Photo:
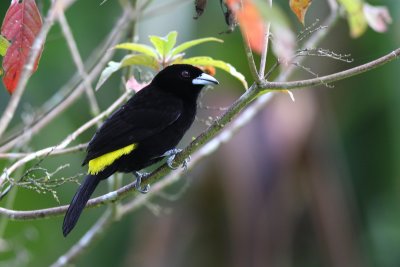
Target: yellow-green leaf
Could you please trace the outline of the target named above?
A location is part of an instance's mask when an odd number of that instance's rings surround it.
[[[363,12],[363,4],[364,4],[362,0],[338,0],[338,1],[345,9],[347,14],[347,18],[350,29],[350,35],[354,38],[360,37],[366,30],[368,26],[366,19]]]
[[[223,43],[223,40],[216,38],[211,37],[207,38],[202,38],[186,42],[183,43],[179,45],[171,51],[172,56],[176,55],[192,47],[200,44],[206,42],[218,42]]]
[[[152,69],[157,70],[159,69],[159,66],[155,58],[151,56],[143,54],[138,54],[134,55],[129,55],[125,57],[119,62],[110,61],[107,66],[103,71],[100,76],[99,80],[96,86],[96,90],[98,90],[104,83],[104,82],[108,80],[111,75],[120,69],[127,66],[134,65],[139,65],[148,67]]]
[[[115,46],[116,49],[124,49],[140,53],[145,54],[152,57],[157,58],[157,52],[151,47],[146,45],[133,43],[123,43]]]
[[[305,15],[312,1],[313,0],[290,0],[289,5],[292,10],[296,15],[300,22],[304,25],[304,21]]]
[[[165,59],[170,52],[171,50],[174,46],[176,42],[177,34],[179,34],[175,31],[171,31],[168,35],[164,37],[154,36],[155,35],[149,36],[150,40],[159,54],[160,58]]]
[[[180,59],[172,63],[175,64],[188,64],[200,66],[212,66],[223,70],[227,72],[231,75],[238,79],[243,85],[247,90],[248,86],[244,76],[239,72],[231,65],[230,64],[220,60],[216,60],[210,57],[193,57],[185,59]]]
[[[4,56],[5,55],[7,50],[10,45],[9,41],[4,37],[1,34],[0,37],[0,56]]]

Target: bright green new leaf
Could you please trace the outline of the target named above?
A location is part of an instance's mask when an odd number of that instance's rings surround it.
[[[159,65],[155,58],[146,55],[142,55],[138,54],[139,55],[129,55],[123,58],[123,59],[121,62],[121,67],[124,67],[132,65],[140,65],[148,67],[152,69],[157,70],[159,69]]]
[[[121,68],[132,65],[139,65],[148,67],[157,71],[161,69],[162,67],[173,64],[189,64],[208,67],[207,66],[219,68],[227,72],[239,80],[247,90],[248,86],[244,76],[240,73],[231,65],[223,61],[217,60],[210,57],[194,57],[186,59],[183,59],[184,54],[182,52],[196,45],[207,42],[224,42],[220,39],[211,37],[207,38],[201,38],[183,43],[174,48],[178,33],[174,31],[163,37],[153,36],[149,36],[149,38],[154,47],[154,48],[147,45],[132,43],[123,43],[115,46],[116,49],[124,49],[139,53],[126,56],[119,62],[111,61],[101,74],[100,78],[96,86],[96,90],[98,90],[110,76]]]
[[[154,36],[154,35],[148,37],[154,46],[158,53],[161,58],[164,59],[166,58],[176,43],[177,35],[179,34],[175,31],[172,31],[165,37]]]
[[[210,57],[191,57],[193,58],[181,59],[174,62],[172,63],[175,64],[188,64],[200,66],[211,66],[222,69],[223,70],[227,72],[239,80],[247,90],[248,86],[244,76],[239,72],[231,65],[230,64],[220,60],[216,60]]]
[[[96,86],[96,90],[98,90],[111,75],[120,69],[127,66],[134,65],[140,65],[148,67],[155,70],[158,70],[159,66],[155,58],[148,55],[142,54],[138,54],[134,55],[129,55],[125,57],[119,62],[110,61],[107,66],[103,71],[100,76],[99,80]]]
[[[351,36],[355,38],[360,37],[366,30],[368,26],[366,19],[363,12],[363,0],[338,0],[339,3],[345,8],[347,15],[347,19],[349,24]]]
[[[124,49],[140,53],[145,54],[152,57],[157,58],[157,53],[154,48],[151,47],[146,45],[133,43],[123,43],[115,46],[116,49]]]
[[[10,45],[9,41],[1,35],[0,36],[0,56],[4,56],[5,55],[7,50]]]
[[[171,51],[172,56],[176,55],[192,47],[200,44],[206,42],[213,42],[211,41],[223,43],[223,40],[216,38],[211,37],[207,38],[202,38],[186,42],[183,43],[179,45]]]

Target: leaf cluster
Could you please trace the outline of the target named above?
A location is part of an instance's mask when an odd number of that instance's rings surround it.
[[[122,43],[115,46],[114,49],[121,49],[130,51],[132,53],[122,58],[122,60],[118,62],[112,61],[109,62],[107,67],[104,69],[96,86],[96,90],[100,88],[110,77],[114,73],[123,68],[136,65],[147,67],[155,71],[158,71],[167,66],[174,64],[190,64],[205,68],[212,67],[218,68],[227,72],[241,82],[246,89],[248,86],[245,77],[230,64],[224,61],[215,59],[207,56],[201,56],[185,58],[185,51],[188,49],[200,44],[208,42],[217,42],[221,43],[224,42],[220,39],[212,37],[202,38],[189,41],[176,46],[175,47],[178,34],[175,30],[162,37],[152,35],[148,37],[153,46],[135,43]]]

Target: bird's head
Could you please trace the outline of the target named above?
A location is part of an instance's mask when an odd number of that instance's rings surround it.
[[[206,85],[215,85],[219,82],[213,77],[205,73],[200,69],[194,66],[185,64],[175,64],[167,67],[160,71],[154,78],[152,82],[155,85],[159,88],[170,92],[176,94],[184,96],[188,95],[197,96],[201,89]]]

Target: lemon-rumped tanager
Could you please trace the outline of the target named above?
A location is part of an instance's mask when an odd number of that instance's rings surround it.
[[[88,174],[76,192],[66,213],[62,227],[64,236],[67,236],[76,224],[86,204],[100,181],[107,178],[116,172],[133,173],[137,176],[136,184],[139,191],[147,191],[140,188],[141,175],[136,172],[142,169],[176,153],[175,147],[192,124],[195,118],[197,107],[197,99],[202,88],[206,85],[218,84],[217,80],[196,67],[184,64],[175,64],[167,67],[159,72],[153,79],[151,83],[137,93],[107,119],[97,131],[89,143],[83,165],[88,164]]]

